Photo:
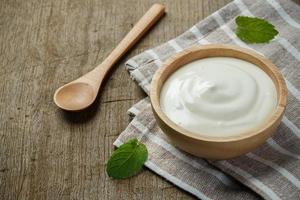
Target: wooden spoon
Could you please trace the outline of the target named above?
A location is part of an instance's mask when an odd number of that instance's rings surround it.
[[[57,106],[65,110],[72,111],[76,111],[84,109],[91,105],[95,100],[101,84],[104,78],[115,63],[137,42],[163,15],[165,11],[165,7],[160,4],[154,4],[144,15],[111,53],[103,62],[91,71],[79,78],[57,89],[54,95],[54,101]]]

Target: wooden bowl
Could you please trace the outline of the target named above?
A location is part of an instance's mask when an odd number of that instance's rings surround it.
[[[273,63],[262,56],[253,51],[235,46],[231,45],[213,44],[215,45],[206,45],[187,49],[166,61],[160,69],[155,74],[152,81],[150,95],[153,112],[157,122],[160,127],[174,145],[187,152],[200,157],[211,159],[228,159],[242,155],[253,150],[262,144],[273,134],[280,123],[285,110],[287,99],[287,88],[283,77]],[[160,95],[161,89],[164,83],[172,73],[182,66],[195,60],[208,57],[231,57],[244,60],[254,64],[261,68],[271,78],[275,85],[277,92],[278,103],[276,109],[269,119],[264,122],[262,126],[253,131],[247,132],[240,135],[228,137],[210,137],[205,134],[196,134],[179,126],[172,121],[165,115],[160,106]]]

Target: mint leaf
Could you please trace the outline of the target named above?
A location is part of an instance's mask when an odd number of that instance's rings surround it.
[[[148,155],[147,147],[143,144],[138,142],[137,138],[130,140],[119,147],[118,149],[114,151],[109,160],[107,163],[106,169],[108,176],[109,176],[116,179],[122,179],[130,177],[136,174],[141,170],[143,165],[147,159]]]
[[[278,31],[274,28],[276,27],[265,20],[258,18],[254,17],[238,16],[235,20],[235,21],[237,25],[236,31],[236,35],[243,41],[247,43],[266,43],[273,39],[278,33]]]

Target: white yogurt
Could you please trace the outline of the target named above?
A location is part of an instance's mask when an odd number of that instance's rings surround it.
[[[163,111],[167,116],[171,120],[180,126],[199,135],[222,137],[238,135],[257,128],[265,122],[275,110],[277,103],[277,94],[275,86],[270,77],[256,65],[240,59],[224,57],[214,57],[212,58],[207,58],[194,61],[183,66],[172,74],[163,85],[160,96],[160,104]]]

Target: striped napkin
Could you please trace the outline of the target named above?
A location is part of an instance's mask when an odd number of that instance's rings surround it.
[[[134,117],[130,124],[121,134],[114,144],[118,146],[129,139],[136,137],[148,147],[149,157],[145,165],[150,169],[174,184],[201,199],[290,199],[300,199],[300,108],[300,6],[289,0],[235,0],[226,6],[195,25],[183,34],[155,48],[146,51],[134,57],[127,62],[126,66],[132,77],[148,95],[152,77],[156,71],[166,59],[178,52],[193,45],[200,45],[212,43],[225,43],[234,44],[257,51],[273,61],[285,76],[289,92],[287,109],[277,133],[262,146],[250,153],[234,159],[218,161],[211,161],[195,157],[180,150],[171,145],[156,123],[152,113],[149,98],[144,99],[129,109],[129,114]],[[266,19],[276,26],[280,33],[278,37],[268,44],[258,45],[248,45],[238,39],[234,33],[235,25],[234,18],[239,15],[254,16]]]

